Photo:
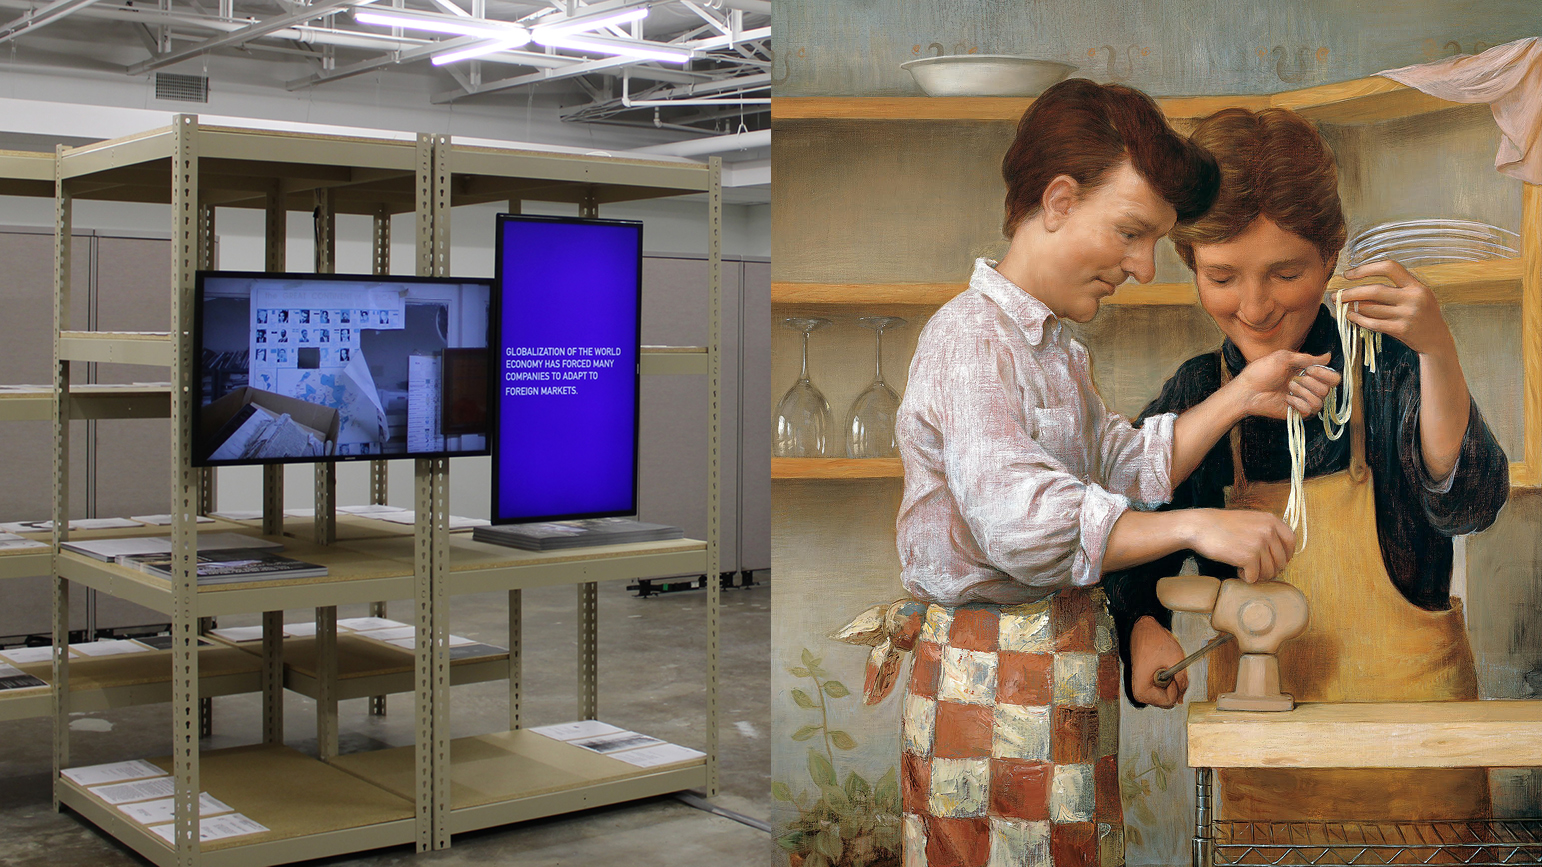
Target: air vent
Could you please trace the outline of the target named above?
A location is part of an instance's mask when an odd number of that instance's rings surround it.
[[[207,76],[170,73],[155,73],[156,98],[162,100],[171,100],[204,103],[208,103],[209,81]]]

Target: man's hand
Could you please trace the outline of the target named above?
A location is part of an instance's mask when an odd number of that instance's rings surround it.
[[[1193,509],[1172,513],[1183,515],[1190,521],[1188,529],[1189,548],[1207,558],[1236,567],[1240,578],[1250,583],[1272,579],[1281,572],[1294,554],[1296,541],[1288,525],[1271,513],[1244,509]]]
[[[1131,639],[1131,691],[1136,701],[1164,708],[1174,707],[1182,698],[1188,686],[1188,671],[1178,672],[1166,688],[1157,686],[1155,676],[1158,671],[1177,663],[1185,657],[1183,649],[1171,632],[1160,625],[1153,617],[1143,616],[1134,623]]]
[[[1325,366],[1331,357],[1327,354],[1316,356],[1284,350],[1278,350],[1248,364],[1222,391],[1230,390],[1243,415],[1285,419],[1287,406],[1294,408],[1304,418],[1314,416],[1322,409],[1327,393],[1342,379],[1339,373]]]

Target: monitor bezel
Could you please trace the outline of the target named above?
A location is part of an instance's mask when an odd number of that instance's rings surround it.
[[[494,351],[499,337],[498,326],[499,318],[498,295],[495,279],[476,277],[430,277],[395,275],[244,271],[215,269],[196,271],[193,304],[193,367],[190,386],[192,402],[191,427],[186,433],[192,450],[191,467],[254,466],[338,463],[361,461],[413,459],[419,458],[484,457],[490,455],[496,432],[496,417],[494,403],[496,392]],[[334,455],[311,457],[214,461],[205,456],[197,434],[202,429],[203,401],[202,361],[203,357],[205,282],[208,278],[231,279],[268,279],[329,282],[347,282],[412,283],[434,285],[454,285],[479,284],[488,287],[489,309],[487,342],[488,356],[488,421],[484,448],[472,450],[397,453],[365,455]]]
[[[637,240],[636,271],[637,277],[635,323],[635,339],[637,347],[637,361],[634,371],[632,430],[632,471],[629,508],[573,513],[557,513],[533,516],[503,517],[500,510],[500,498],[503,457],[500,448],[492,448],[491,524],[506,525],[613,517],[636,516],[638,509],[640,470],[642,327],[643,263],[643,225],[642,221],[502,213],[496,216],[494,245],[495,251],[494,293],[500,316],[497,332],[501,349],[501,314],[503,302],[505,267],[505,225],[510,222],[541,223],[557,223],[635,227]],[[497,401],[501,396],[494,382],[494,405],[491,422],[495,437],[499,437],[503,420]],[[498,376],[500,368],[495,365],[494,376]]]

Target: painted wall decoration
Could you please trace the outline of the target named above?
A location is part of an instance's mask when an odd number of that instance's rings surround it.
[[[1194,98],[1173,123],[1184,132],[1229,100],[1260,107],[1270,94],[1292,94],[1334,153],[1349,238],[1387,222],[1435,218],[1477,221],[1515,234],[1515,244],[1542,244],[1542,192],[1495,171],[1496,124],[1486,105],[1432,106],[1414,100],[1316,105],[1310,89],[1364,79],[1381,70],[1477,52],[1542,33],[1542,9],[1530,2],[1317,2],[1197,0],[1180,4],[1108,0],[1068,3],[1039,0],[865,0],[848,3],[777,0],[773,169],[773,400],[799,379],[804,337],[780,321],[818,316],[832,323],[808,336],[808,368],[837,421],[873,378],[873,340],[861,317],[901,316],[909,323],[883,340],[883,378],[902,395],[917,338],[939,306],[965,287],[974,258],[1004,253],[1000,164],[1026,100],[1014,104],[891,98],[922,96],[902,62],[938,55],[1018,54],[1075,64],[1077,76],[1137,87],[1159,98]],[[898,459],[845,459],[833,456],[773,460],[773,772],[779,864],[898,865],[891,787],[900,758],[901,687],[873,707],[860,704],[866,651],[829,637],[865,607],[902,598],[894,525],[902,491]],[[1528,441],[1528,396],[1521,309],[1523,292],[1542,293],[1541,259],[1514,255],[1482,265],[1415,268],[1436,293],[1473,398],[1513,467],[1510,499],[1487,530],[1457,539],[1450,595],[1462,599],[1481,699],[1542,698],[1542,499],[1525,463],[1539,443]],[[1220,346],[1223,333],[1197,301],[1193,274],[1164,240],[1152,285],[1124,287],[1074,336],[1089,347],[1100,394],[1111,408],[1134,417],[1184,361]],[[1121,697],[1118,778],[1128,864],[1187,864],[1193,823],[1194,776],[1185,753],[1184,710],[1136,709]],[[1490,808],[1494,816],[1542,816],[1542,777],[1527,769],[1490,771]],[[1173,632],[1192,651],[1214,634],[1198,615],[1179,614]],[[1191,667],[1188,701],[1204,701],[1209,665]],[[866,820],[853,815],[859,803],[874,811]]]

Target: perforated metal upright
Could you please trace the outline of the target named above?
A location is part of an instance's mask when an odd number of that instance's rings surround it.
[[[448,458],[420,458],[415,460],[415,490],[414,585],[416,606],[415,663],[417,685],[415,754],[417,850],[421,852],[449,847],[450,755],[448,728],[449,677],[447,588],[449,547],[448,516]],[[447,276],[449,272],[449,211],[448,136],[418,136],[417,217],[418,276]]]

